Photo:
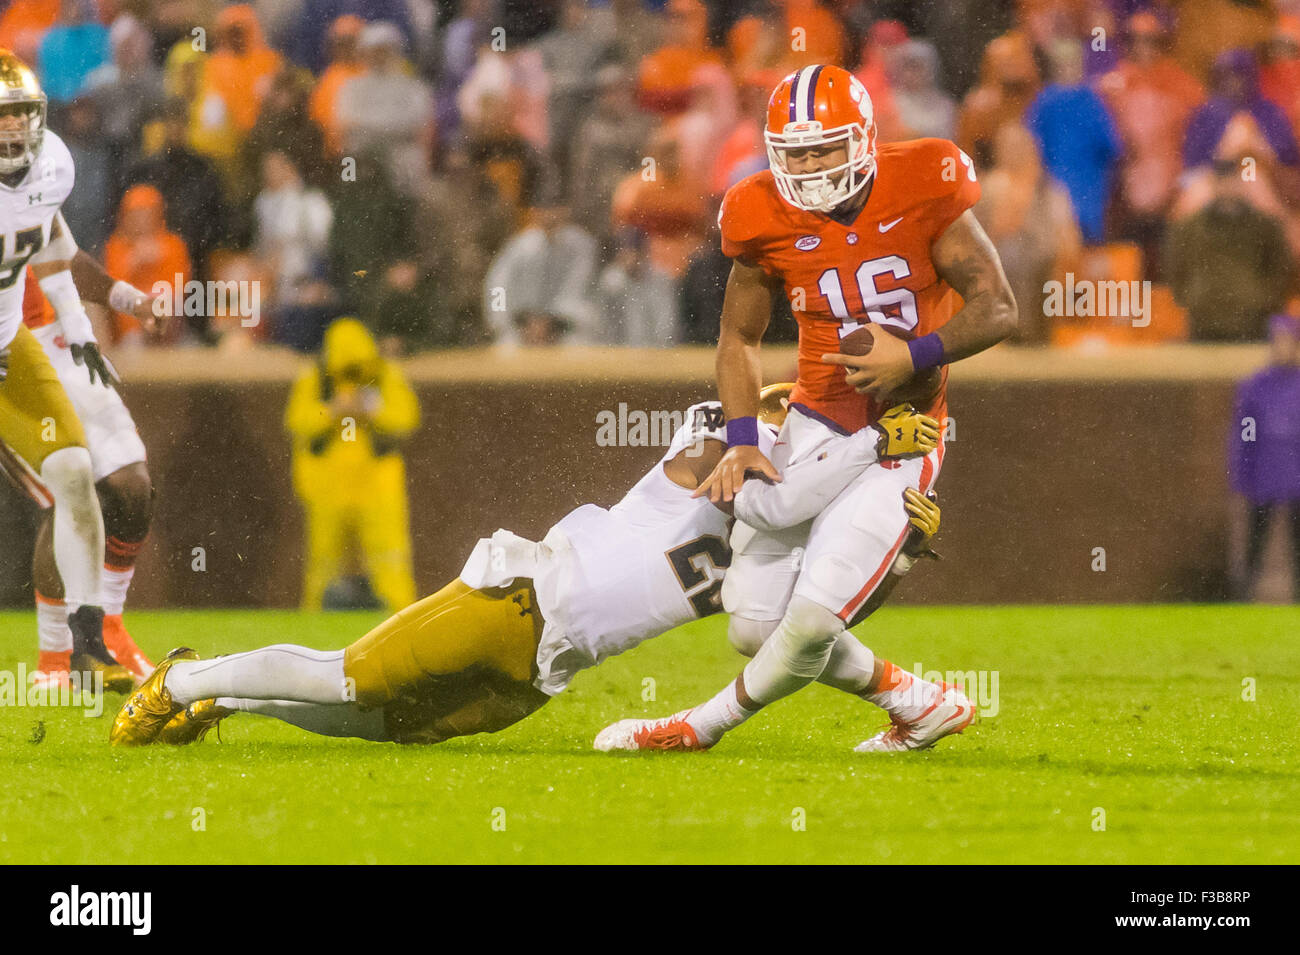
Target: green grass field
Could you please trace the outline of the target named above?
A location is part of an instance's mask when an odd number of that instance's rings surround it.
[[[106,733],[121,698],[110,695],[98,719],[72,708],[0,706],[0,862],[54,863],[446,862],[1237,863],[1300,861],[1300,609],[1274,607],[1005,607],[883,610],[858,632],[878,653],[907,668],[997,671],[997,712],[926,753],[856,756],[851,748],[884,723],[879,710],[817,685],[773,706],[707,753],[606,755],[591,750],[591,739],[608,722],[628,715],[662,715],[705,698],[735,674],[739,663],[718,619],[693,624],[587,673],[538,714],[503,733],[419,748],[319,738],[270,720],[242,715],[223,724],[221,739],[182,749],[109,750]],[[139,644],[156,654],[183,642],[207,655],[280,642],[342,647],[376,620],[367,614],[313,616],[287,612],[138,612],[128,618]],[[0,614],[0,670],[34,663],[34,620],[17,612]],[[1242,699],[1245,679],[1254,679],[1254,701]]]

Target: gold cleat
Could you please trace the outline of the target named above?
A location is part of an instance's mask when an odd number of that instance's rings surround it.
[[[107,691],[117,693],[128,693],[137,686],[134,676],[127,668],[116,663],[108,663],[88,653],[73,654],[70,659],[70,670],[74,673],[83,674],[83,687],[87,680],[93,681],[95,672],[102,674],[103,688]]]
[[[164,686],[165,676],[173,664],[182,660],[198,660],[199,654],[190,648],[178,648],[171,651],[137,690],[130,695],[114,719],[110,732],[110,744],[116,746],[141,746],[154,742],[169,721],[185,708],[173,702],[170,692]]]
[[[185,745],[201,741],[209,731],[223,719],[236,711],[217,705],[213,699],[196,701],[168,721],[157,737],[157,742],[170,745]]]

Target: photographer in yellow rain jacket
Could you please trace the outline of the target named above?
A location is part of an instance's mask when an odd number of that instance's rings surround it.
[[[300,375],[293,388],[284,421],[294,440],[293,473],[295,489],[304,504],[307,526],[307,553],[303,600],[303,609],[320,609],[325,590],[344,570],[350,545],[357,544],[364,557],[373,589],[392,611],[414,602],[416,594],[412,573],[404,461],[398,449],[419,423],[419,407],[414,393],[396,367],[381,357],[371,333],[356,319],[340,318],[327,329],[319,361]]]

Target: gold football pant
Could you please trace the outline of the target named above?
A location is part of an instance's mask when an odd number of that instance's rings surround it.
[[[355,688],[357,701],[364,708],[383,706],[388,737],[400,743],[436,743],[457,736],[502,730],[538,709],[549,697],[531,685],[536,673],[536,654],[543,626],[531,581],[519,580],[514,587],[478,591],[457,579],[438,592],[405,608],[345,649],[344,673]]]
[[[4,381],[0,381],[0,439],[38,473],[47,457],[55,451],[70,447],[85,446],[86,440],[81,423],[53,367],[35,336],[24,326],[20,326],[15,337],[8,347],[8,374]]]

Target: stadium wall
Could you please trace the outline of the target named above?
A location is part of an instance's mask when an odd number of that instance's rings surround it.
[[[1211,601],[1225,596],[1230,530],[1225,448],[1235,382],[1264,362],[1262,348],[1203,349],[1169,346],[1095,355],[1001,349],[953,368],[951,383],[952,437],[938,487],[945,520],[937,546],[945,560],[920,566],[895,598],[910,603]],[[406,454],[417,579],[427,593],[454,576],[475,540],[502,526],[536,538],[568,510],[587,501],[609,506],[663,453],[659,447],[607,445],[609,413],[635,425],[634,411],[672,413],[713,394],[710,349],[647,352],[584,351],[507,355],[475,350],[423,357],[404,366],[422,401],[423,421]],[[146,442],[159,495],[154,530],[139,563],[133,606],[294,606],[299,596],[303,522],[290,485],[289,443],[280,423],[290,383],[302,360],[290,355],[251,353],[222,361],[200,351],[122,361],[128,400]],[[32,513],[5,488],[0,503],[0,566],[6,603],[26,604]],[[771,348],[765,356],[767,381],[790,377],[794,354]]]

